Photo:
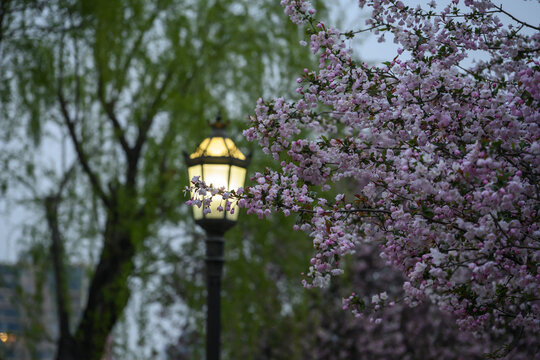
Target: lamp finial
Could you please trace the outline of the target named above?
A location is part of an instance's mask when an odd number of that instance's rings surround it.
[[[222,121],[222,117],[221,110],[218,110],[218,112],[214,122],[209,124],[210,125],[212,129],[211,136],[225,136],[225,130],[229,123],[229,121]]]
[[[215,122],[211,124],[212,128],[216,128],[220,129],[228,127],[229,121],[222,121],[222,115],[221,110],[219,110],[216,117]]]

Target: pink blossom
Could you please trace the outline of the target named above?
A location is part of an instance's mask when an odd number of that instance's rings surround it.
[[[520,332],[524,342],[533,341],[540,328],[540,250],[540,86],[539,33],[534,27],[519,35],[499,21],[500,10],[488,0],[467,1],[461,10],[451,3],[435,14],[419,7],[415,9],[395,0],[361,0],[359,4],[372,10],[368,26],[379,32],[381,39],[389,31],[400,47],[395,60],[379,66],[369,66],[354,59],[341,32],[317,21],[305,1],[282,1],[285,11],[296,24],[311,24],[310,50],[319,57],[319,69],[301,73],[298,101],[288,102],[281,98],[270,101],[259,100],[249,128],[244,133],[248,140],[258,142],[262,149],[276,159],[288,155],[277,170],[268,169],[254,177],[256,184],[239,195],[239,205],[261,217],[281,209],[286,216],[297,212],[300,222],[294,227],[305,231],[312,237],[315,254],[303,284],[308,287],[328,285],[331,277],[342,272],[338,260],[369,244],[377,244],[387,265],[403,273],[405,300],[411,306],[430,301],[452,315],[463,330],[496,334],[505,340]],[[486,58],[469,65],[465,61],[476,49],[486,52]],[[326,191],[333,187],[341,194],[333,197]],[[206,187],[195,181],[200,196]],[[411,55],[407,58],[398,56],[403,52]]]

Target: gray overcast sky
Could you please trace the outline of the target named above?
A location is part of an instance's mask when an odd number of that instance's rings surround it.
[[[365,61],[371,63],[379,63],[383,61],[391,60],[395,57],[398,46],[392,42],[392,38],[387,38],[386,42],[382,43],[378,43],[376,35],[368,34],[362,43],[355,47],[355,52]],[[502,5],[503,9],[515,16],[519,19],[533,25],[540,25],[540,0],[494,0],[493,3],[497,5]],[[429,0],[402,0],[404,4],[411,6],[416,6],[419,4],[425,7]],[[348,24],[354,17],[358,17],[359,12],[355,14],[351,12],[347,20]],[[361,22],[353,26],[354,29],[365,27],[363,19]],[[503,23],[511,19],[506,16],[501,13],[500,18]],[[451,0],[438,0],[437,3],[445,6]],[[364,11],[362,15],[367,16],[370,12]],[[460,0],[460,4],[463,5],[464,0]],[[354,0],[353,5],[358,3]],[[347,0],[350,4],[352,2]]]

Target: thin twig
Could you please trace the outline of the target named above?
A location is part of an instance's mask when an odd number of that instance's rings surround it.
[[[500,6],[493,6],[496,8],[501,12],[508,16],[515,21],[527,27],[540,31],[540,27],[535,26],[527,23],[518,19],[511,14],[502,9],[502,5],[498,5]]]

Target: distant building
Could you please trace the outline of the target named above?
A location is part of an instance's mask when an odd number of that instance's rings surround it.
[[[26,359],[50,360],[54,359],[56,346],[55,341],[58,337],[58,326],[54,277],[51,271],[44,274],[33,267],[23,264],[0,264],[0,359],[13,360],[28,360]],[[86,298],[87,280],[84,274],[84,269],[80,266],[71,266],[67,272],[70,302],[72,313],[71,325],[73,329],[81,315]]]
[[[12,304],[16,294],[16,290],[19,283],[20,272],[16,267],[0,265],[0,359],[17,359],[18,352],[17,347],[19,340],[18,338],[22,331],[22,320],[19,306]]]

